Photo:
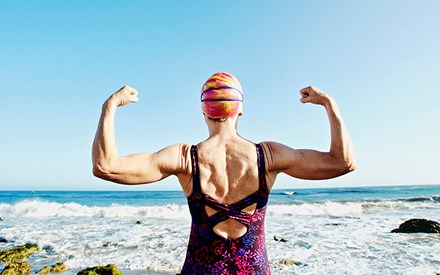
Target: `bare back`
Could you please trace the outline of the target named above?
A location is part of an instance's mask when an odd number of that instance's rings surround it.
[[[205,194],[220,202],[229,205],[237,202],[256,192],[259,186],[256,145],[238,136],[229,137],[225,140],[216,136],[198,144],[198,161],[200,173],[200,179],[201,191]],[[232,219],[229,219],[218,224],[214,228],[214,232],[219,235],[226,238],[238,238],[246,233],[246,226]],[[256,203],[241,210],[252,215],[256,208]],[[208,216],[214,215],[217,211],[207,206],[205,209]]]

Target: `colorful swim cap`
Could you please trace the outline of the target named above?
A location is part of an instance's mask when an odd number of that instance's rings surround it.
[[[220,72],[211,76],[204,84],[201,91],[201,103],[204,114],[211,118],[217,119],[220,118],[228,118],[233,116],[242,114],[242,101],[243,99],[242,88],[238,80],[232,75],[224,72]]]

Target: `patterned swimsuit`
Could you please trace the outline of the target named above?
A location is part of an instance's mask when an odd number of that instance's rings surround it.
[[[192,223],[186,258],[181,274],[208,274],[219,275],[270,274],[269,264],[266,251],[264,225],[264,220],[269,193],[267,189],[263,151],[261,145],[257,144],[256,147],[258,159],[257,163],[259,174],[259,188],[256,192],[237,202],[229,205],[220,202],[201,192],[197,150],[197,146],[192,146],[191,151],[193,183],[193,193],[188,198],[188,203],[192,219]],[[247,232],[237,239],[225,238],[218,235],[213,231],[214,226],[228,219],[233,219],[247,226]],[[257,203],[256,211],[252,214],[244,213],[242,209]],[[217,211],[214,215],[208,216],[205,210],[205,205]]]

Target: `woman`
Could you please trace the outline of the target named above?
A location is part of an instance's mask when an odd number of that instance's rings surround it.
[[[158,181],[172,175],[177,176],[188,202],[192,218],[191,232],[185,261],[181,274],[270,274],[269,262],[266,253],[264,233],[264,218],[269,194],[278,173],[283,173],[300,179],[324,179],[333,178],[354,170],[355,163],[351,148],[351,142],[340,115],[335,101],[325,93],[314,87],[308,87],[300,90],[301,102],[321,105],[327,110],[331,131],[331,144],[328,152],[321,152],[313,150],[297,150],[276,142],[264,142],[255,144],[241,137],[237,132],[237,122],[242,113],[243,94],[241,85],[235,77],[227,73],[216,73],[208,79],[202,88],[201,99],[202,111],[209,130],[209,137],[195,146],[184,144],[173,145],[154,153],[141,153],[123,157],[118,155],[114,134],[114,119],[116,108],[138,100],[137,91],[126,85],[108,98],[104,104],[93,146],[93,174],[103,179],[123,184],[144,184]]]

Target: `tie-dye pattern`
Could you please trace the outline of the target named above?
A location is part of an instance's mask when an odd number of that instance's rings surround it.
[[[201,105],[204,114],[211,118],[217,119],[220,118],[226,118],[242,114],[242,101],[243,99],[242,88],[238,80],[232,74],[221,72],[213,75],[206,81],[201,90]]]
[[[187,198],[192,218],[192,223],[186,258],[181,274],[245,275],[252,274],[261,275],[270,273],[269,263],[267,257],[265,241],[264,221],[269,192],[267,188],[265,171],[263,150],[260,145],[256,145],[258,158],[259,182],[259,189],[254,193],[236,203],[229,205],[224,204],[201,192],[198,163],[197,146],[192,146],[191,151],[193,170],[193,194]],[[224,238],[216,234],[212,229],[216,224],[230,218],[236,220],[247,226],[247,232],[242,236],[236,239]],[[244,207],[257,203],[257,207],[253,215],[241,211]],[[206,213],[205,205],[219,211],[209,217]]]

